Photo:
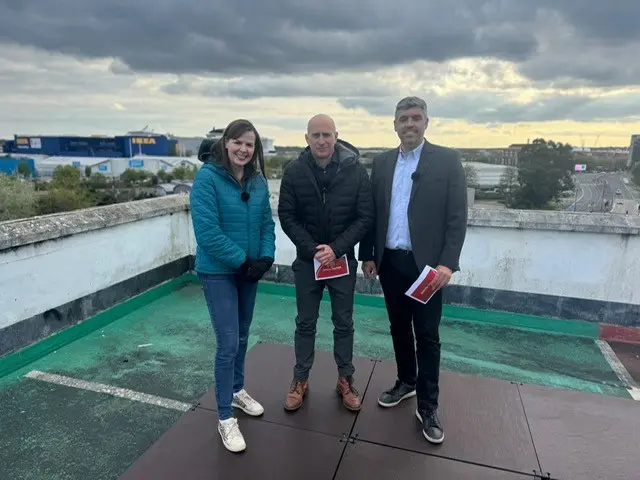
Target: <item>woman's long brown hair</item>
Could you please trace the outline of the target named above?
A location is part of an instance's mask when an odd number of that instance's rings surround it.
[[[227,151],[225,147],[225,142],[230,139],[237,139],[247,132],[252,131],[256,138],[254,152],[251,160],[248,165],[256,171],[256,163],[259,165],[260,171],[266,179],[263,147],[260,136],[257,130],[250,121],[243,119],[238,119],[231,122],[225,129],[222,138],[214,145],[213,150],[214,155],[226,169],[230,169],[230,162]]]

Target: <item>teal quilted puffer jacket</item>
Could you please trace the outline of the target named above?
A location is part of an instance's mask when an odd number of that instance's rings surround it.
[[[226,169],[212,160],[208,160],[196,174],[190,197],[190,208],[197,247],[195,265],[196,272],[206,274],[234,274],[247,258],[256,259],[262,257],[275,258],[275,223],[272,217],[267,180],[259,173],[246,177],[244,182],[246,190],[250,195],[248,202],[241,199],[243,187]]]

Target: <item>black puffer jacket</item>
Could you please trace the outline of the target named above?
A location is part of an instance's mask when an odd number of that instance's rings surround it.
[[[313,171],[315,161],[308,146],[297,159],[289,163],[285,169],[281,183],[279,198],[278,213],[282,229],[296,246],[298,258],[311,262],[317,252],[316,247],[321,244],[328,244],[338,258],[345,254],[352,258],[354,254],[354,248],[367,233],[373,224],[374,216],[373,198],[368,173],[360,161],[358,148],[340,139],[335,146],[339,161],[337,174],[323,196]]]

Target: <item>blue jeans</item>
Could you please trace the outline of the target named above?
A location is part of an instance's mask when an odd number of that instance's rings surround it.
[[[244,388],[244,368],[250,327],[252,320],[257,290],[257,283],[247,283],[241,277],[233,275],[211,275],[199,274],[216,339],[216,346],[214,366],[215,392],[218,410],[218,416],[220,420],[231,418],[233,414],[232,402],[234,393],[238,392]]]

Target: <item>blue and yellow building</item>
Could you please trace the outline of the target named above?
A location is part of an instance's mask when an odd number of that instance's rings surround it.
[[[139,155],[160,156],[170,156],[176,154],[177,140],[164,135],[150,134],[144,133],[110,137],[106,136],[54,136],[32,135],[15,135],[13,140],[5,141],[4,152],[9,154],[75,157],[131,157]]]

